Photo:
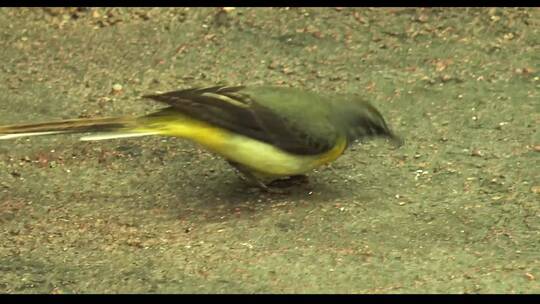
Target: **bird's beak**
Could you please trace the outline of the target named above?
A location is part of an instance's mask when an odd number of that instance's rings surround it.
[[[401,147],[404,143],[405,142],[403,138],[399,136],[394,134],[395,133],[390,133],[388,136],[390,143],[396,147],[397,148]]]

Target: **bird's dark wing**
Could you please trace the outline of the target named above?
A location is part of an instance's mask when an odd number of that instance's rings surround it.
[[[290,153],[305,155],[316,155],[332,149],[337,139],[333,138],[317,138],[316,134],[308,134],[301,127],[301,122],[293,122],[288,120],[285,115],[281,115],[257,102],[257,98],[242,91],[244,87],[240,86],[235,87],[217,86],[216,87],[187,89],[159,94],[142,96],[148,98],[162,102],[189,116],[242,135],[268,143]]]

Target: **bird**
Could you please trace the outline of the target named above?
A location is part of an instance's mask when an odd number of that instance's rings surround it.
[[[79,140],[88,141],[155,135],[180,137],[197,143],[204,148],[222,157],[239,172],[244,180],[266,191],[275,192],[272,183],[282,180],[306,179],[306,173],[335,160],[355,141],[375,137],[384,137],[399,148],[405,141],[392,131],[381,114],[372,104],[356,95],[320,93],[299,88],[259,85],[255,86],[222,86],[198,87],[141,96],[161,103],[166,106],[147,115],[116,117],[72,119],[40,123],[21,124],[0,126],[0,140],[32,136],[77,133],[90,133],[82,136]]]

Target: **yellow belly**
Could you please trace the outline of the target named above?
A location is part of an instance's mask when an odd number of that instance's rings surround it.
[[[158,131],[159,134],[164,135],[180,137],[195,141],[209,150],[224,157],[229,160],[237,162],[253,170],[270,175],[281,176],[287,176],[301,174],[308,172],[315,168],[334,160],[342,154],[346,146],[346,142],[345,138],[341,139],[334,148],[324,154],[306,156],[291,154],[264,142],[230,132],[224,129],[217,128],[204,122],[187,117],[180,117],[175,115],[174,119],[163,117],[137,129],[138,132],[153,132]]]

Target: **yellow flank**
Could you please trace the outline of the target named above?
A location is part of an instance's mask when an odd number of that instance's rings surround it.
[[[342,154],[346,147],[346,138],[341,138],[333,149],[323,154],[306,156],[291,154],[269,144],[219,128],[177,113],[173,116],[157,117],[147,121],[132,131],[139,132],[157,132],[162,135],[181,137],[195,141],[210,150],[228,159],[244,165],[253,170],[270,175],[283,176],[302,174],[334,160]]]

